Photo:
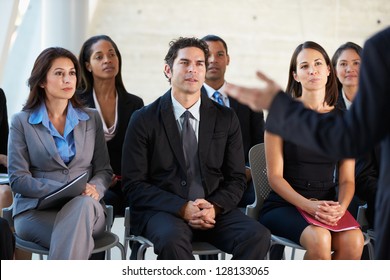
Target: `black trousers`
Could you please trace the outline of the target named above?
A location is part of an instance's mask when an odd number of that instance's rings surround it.
[[[11,260],[14,258],[15,242],[14,236],[7,221],[3,218],[0,217],[0,259],[3,260]]]
[[[215,227],[209,230],[195,230],[190,227],[186,221],[172,214],[161,212],[151,217],[144,231],[143,235],[154,243],[154,252],[158,255],[158,259],[164,259],[169,260],[178,259],[183,260],[190,259],[194,259],[192,252],[192,241],[203,241],[208,242],[223,251],[232,255],[232,259],[251,260],[260,260],[265,258],[270,246],[270,231],[257,221],[247,216],[238,209],[235,209],[227,213],[217,216]]]

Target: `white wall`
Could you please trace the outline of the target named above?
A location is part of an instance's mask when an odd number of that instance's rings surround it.
[[[362,45],[367,37],[390,24],[390,0],[365,0],[361,1],[347,0],[240,0],[196,0],[141,0],[121,1],[99,0],[87,33],[93,35],[105,33],[114,39],[121,51],[124,60],[123,76],[127,90],[144,98],[145,103],[149,103],[162,94],[169,86],[163,74],[163,59],[168,49],[169,41],[180,36],[193,36],[200,37],[212,33],[220,36],[226,40],[231,57],[231,64],[227,72],[228,81],[245,84],[258,85],[254,74],[257,69],[264,70],[281,84],[284,89],[286,85],[290,58],[296,46],[306,40],[312,40],[321,44],[331,56],[338,46],[347,41],[353,41]]]
[[[390,25],[390,0],[275,0],[271,1],[261,0],[190,0],[72,0],[67,7],[72,10],[74,5],[80,4],[83,10],[87,6],[77,1],[89,1],[89,10],[85,12],[85,18],[90,18],[89,26],[85,27],[81,19],[75,27],[74,22],[54,22],[60,17],[54,17],[50,26],[44,27],[36,32],[27,30],[30,40],[20,38],[24,43],[10,53],[19,58],[13,62],[8,62],[2,78],[0,75],[0,86],[4,88],[7,96],[9,117],[15,112],[20,110],[27,96],[26,80],[36,56],[41,50],[36,40],[48,32],[59,32],[53,38],[65,43],[69,41],[69,35],[79,38],[71,42],[76,55],[84,40],[78,35],[86,33],[85,38],[98,34],[106,34],[112,37],[120,49],[123,57],[123,76],[127,90],[142,97],[147,105],[168,89],[169,85],[163,74],[163,59],[168,49],[169,41],[180,36],[192,36],[201,37],[208,34],[216,34],[225,39],[228,45],[231,61],[227,74],[227,81],[250,85],[258,85],[254,72],[258,69],[263,70],[284,87],[287,81],[288,67],[291,55],[296,46],[306,40],[312,40],[321,44],[331,56],[338,46],[347,41],[353,41],[361,45],[372,34]],[[39,21],[38,17],[30,17],[31,27]],[[30,0],[36,3],[47,1],[58,1],[63,4],[65,0]],[[14,90],[10,85],[19,86],[20,90]],[[83,16],[78,10],[77,17]],[[72,26],[67,30],[63,29],[67,26]],[[5,61],[0,61],[3,67]],[[21,74],[22,68],[26,74]]]

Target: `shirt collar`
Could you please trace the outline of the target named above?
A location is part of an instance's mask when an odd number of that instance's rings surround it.
[[[346,97],[344,90],[342,88],[342,96],[346,106],[346,109],[349,110],[350,106],[351,108],[352,103],[349,99],[348,101],[347,95]]]
[[[29,123],[32,124],[37,124],[41,123],[45,126],[49,128],[49,119],[46,107],[44,102],[42,102],[40,106],[32,112],[29,118]],[[79,120],[84,121],[89,119],[89,118],[88,114],[80,109],[76,108],[76,110],[73,106],[71,102],[68,102],[67,114],[67,118],[71,123],[72,127],[75,123],[77,124]]]
[[[171,96],[175,118],[176,120],[180,120],[179,119],[186,110],[190,111],[193,117],[194,118],[198,121],[200,121],[200,110],[199,112],[201,102],[201,98],[199,98],[197,102],[191,107],[187,109],[185,108],[176,100],[171,91]]]
[[[215,89],[211,87],[205,83],[203,84],[207,92],[208,97],[213,99],[213,97],[212,97],[215,91],[216,91],[220,92],[224,99],[228,97],[227,96],[225,92],[226,80],[223,85],[218,89]]]

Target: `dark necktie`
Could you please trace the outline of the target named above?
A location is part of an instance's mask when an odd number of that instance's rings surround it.
[[[225,106],[222,96],[222,94],[220,92],[216,91],[215,91],[213,95],[213,98],[221,105]]]
[[[187,182],[189,189],[189,193],[188,197],[190,200],[194,200],[198,198],[204,198],[204,191],[201,180],[200,168],[199,164],[198,151],[198,143],[196,137],[195,132],[189,120],[192,115],[188,110],[183,113],[182,137],[183,150],[185,158],[187,169]]]

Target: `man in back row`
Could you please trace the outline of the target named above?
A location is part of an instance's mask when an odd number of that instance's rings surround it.
[[[270,244],[270,232],[258,222],[246,216],[237,207],[246,186],[245,182],[244,155],[239,122],[235,113],[231,110],[212,101],[208,97],[201,95],[201,88],[204,82],[207,68],[208,48],[204,41],[193,38],[181,38],[170,43],[170,48],[166,56],[164,72],[172,88],[151,104],[134,113],[127,130],[123,155],[123,187],[128,196],[131,209],[131,226],[134,234],[144,236],[153,242],[158,259],[192,259],[192,241],[206,241],[225,252],[233,255],[233,259],[264,259]]]
[[[231,108],[236,113],[240,123],[244,151],[246,179],[247,187],[238,206],[245,208],[248,204],[252,204],[255,199],[255,195],[253,183],[249,166],[249,159],[248,157],[250,148],[259,143],[264,143],[264,119],[263,112],[254,112],[249,107],[238,102],[231,97],[227,96],[224,90],[227,83],[225,79],[225,75],[226,69],[230,62],[230,57],[228,53],[228,48],[226,42],[218,36],[214,35],[208,35],[202,38],[207,44],[210,52],[208,60],[209,65],[207,69],[205,83],[202,89],[202,93],[205,94],[212,99],[220,104]]]

